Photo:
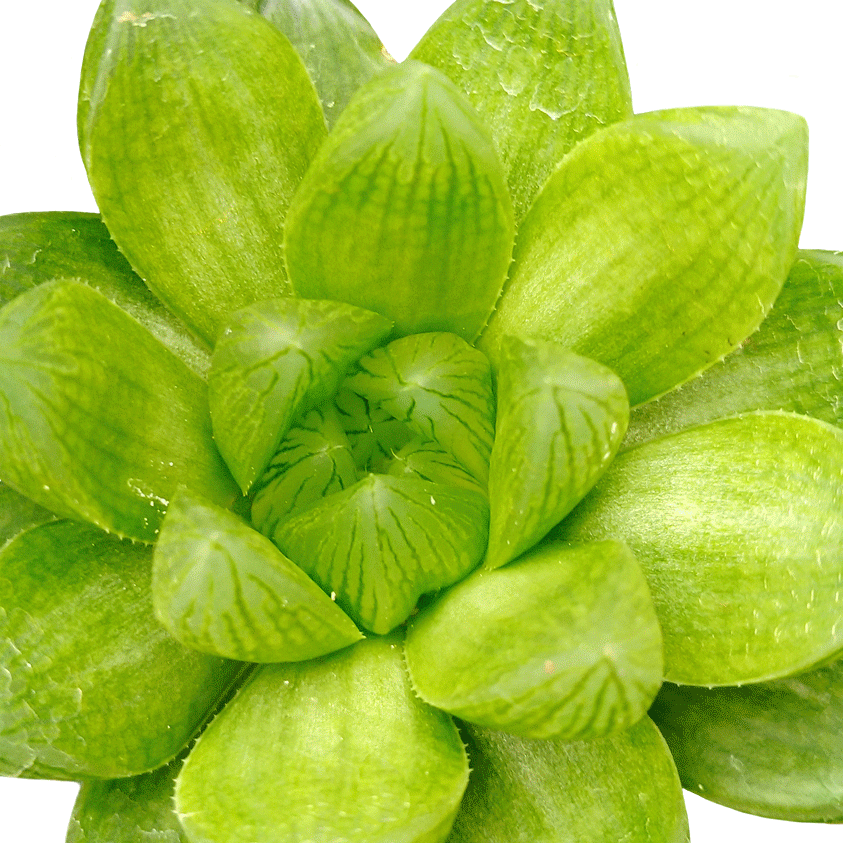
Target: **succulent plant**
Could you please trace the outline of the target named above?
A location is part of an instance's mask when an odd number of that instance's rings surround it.
[[[750,106],[691,107],[635,114],[612,0],[456,0],[400,64],[391,59],[369,24],[347,0],[103,0],[88,39],[79,94],[79,147],[101,215],[51,212],[0,217],[0,774],[83,782],[68,834],[69,843],[177,843],[687,841],[689,828],[680,786],[741,810],[782,819],[843,821],[843,600],[843,259],[836,252],[798,251],[807,176],[807,125],[792,113]]]

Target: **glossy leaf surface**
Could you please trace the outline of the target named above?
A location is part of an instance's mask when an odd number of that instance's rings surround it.
[[[807,165],[807,135],[804,119],[785,112],[751,108],[724,107],[679,109],[638,115],[595,134],[574,148],[547,182],[521,225],[507,286],[480,344],[494,359],[502,334],[548,338],[611,367],[624,380],[632,406],[665,392],[723,357],[757,328],[780,291],[795,254],[803,214]]]
[[[177,781],[176,806],[192,843],[214,843],[222,837],[229,843],[299,843],[304,840],[356,843],[440,843],[445,840],[468,778],[468,762],[456,728],[448,716],[425,705],[412,692],[404,670],[399,638],[369,639],[332,656],[306,663],[264,666],[200,738]]]
[[[180,490],[169,506],[154,553],[152,588],[156,615],[169,632],[184,645],[219,656],[255,663],[297,661],[314,658],[350,645],[362,637],[352,622],[304,572],[281,554],[270,541],[233,514]]]
[[[288,40],[271,24],[239,3],[228,0],[104,0],[94,21],[83,64],[78,120],[81,152],[97,203],[118,246],[150,288],[210,346],[229,313],[251,303],[287,293],[281,233],[289,201],[325,132],[323,115],[306,70]]]
[[[645,718],[629,731],[598,740],[574,743],[546,740],[530,740],[466,725],[462,733],[467,737],[472,773],[449,843],[580,843],[584,841],[623,841],[627,843],[687,843],[689,839],[687,816],[677,774],[666,744],[651,720]]]
[[[153,542],[170,497],[178,485],[184,485],[222,505],[230,505],[239,493],[212,441],[204,381],[164,347],[146,329],[90,287],[71,281],[45,283],[16,298],[0,311],[0,402],[0,477],[27,496],[60,515],[89,521],[110,532],[148,542]]]
[[[684,788],[741,811],[781,819],[814,822],[843,822],[843,663],[838,663],[788,679],[733,688],[708,689],[665,684],[651,712],[666,739],[676,761]]]
[[[239,672],[240,665],[187,650],[171,638],[154,619],[149,584],[151,549],[110,536],[91,526],[59,520],[24,532],[0,550],[0,639],[3,645],[0,674],[0,770],[5,775],[73,779],[91,776],[108,778],[135,775],[158,767],[173,757],[196,731]]]
[[[592,739],[627,729],[643,717],[662,683],[662,640],[657,618],[644,576],[630,550],[616,541],[571,547],[547,542],[504,568],[493,571],[481,570],[458,584],[413,618],[405,646],[407,663],[415,689],[423,700],[464,720],[528,738]]]
[[[302,297],[343,301],[383,314],[394,321],[399,335],[448,330],[472,342],[488,319],[503,283],[511,255],[513,224],[511,204],[501,165],[486,130],[461,92],[441,73],[418,62],[407,62],[376,77],[357,92],[317,154],[290,207],[285,233],[287,268],[294,291]]]
[[[682,684],[727,685],[772,679],[803,671],[831,657],[843,647],[840,599],[843,573],[843,431],[812,418],[771,411],[718,421],[641,445],[619,455],[598,485],[551,535],[573,542],[611,537],[627,542],[645,570],[665,638],[666,679]]]
[[[602,475],[616,453],[626,430],[629,409],[625,388],[616,375],[602,365],[570,353],[555,343],[506,337],[502,340],[497,375],[497,413],[495,441],[491,456],[489,484],[490,508],[490,542],[484,566],[495,569],[532,547],[575,506]]]
[[[785,410],[812,416],[843,427],[843,255],[831,252],[800,251],[783,288],[766,320],[736,351],[677,390],[637,408],[632,414],[625,447],[721,417],[754,410]]]
[[[301,57],[317,90],[328,126],[332,126],[354,92],[372,77],[395,64],[372,27],[353,4],[345,0],[249,0],[249,4],[279,28],[288,38]]]
[[[274,543],[327,592],[335,592],[337,603],[362,627],[380,635],[390,631],[407,618],[421,595],[457,582],[479,563],[486,546],[488,531],[488,507],[485,497],[478,492],[414,479],[370,474],[349,489],[330,496],[280,524],[271,537]]]
[[[375,313],[339,303],[288,298],[279,298],[258,303],[236,313],[226,325],[214,351],[209,377],[209,402],[215,440],[229,467],[245,494],[266,468],[296,417],[333,397],[349,366],[386,339],[392,328],[391,322]]]
[[[611,0],[574,0],[491,2],[487,0],[458,0],[440,17],[412,51],[412,57],[439,68],[463,90],[490,129],[506,169],[517,219],[521,219],[554,167],[575,144],[605,125],[632,117],[631,94],[621,40]]]

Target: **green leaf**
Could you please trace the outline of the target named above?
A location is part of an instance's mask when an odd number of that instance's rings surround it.
[[[843,649],[840,603],[843,562],[843,430],[810,418],[787,413],[763,412],[714,422],[644,444],[618,455],[606,475],[551,536],[574,542],[614,537],[627,543],[641,564],[648,579],[665,638],[666,679],[677,683],[710,686],[762,681],[805,671]]]
[[[152,334],[197,373],[204,376],[210,362],[207,351],[199,345],[183,324],[165,308],[143,283],[117,249],[108,231],[98,215],[72,212],[20,213],[0,218],[0,307],[21,293],[44,282],[62,278],[70,278],[88,284],[144,325]]]
[[[284,33],[302,58],[319,95],[328,126],[332,127],[354,92],[372,77],[395,64],[372,27],[354,5],[346,0],[250,0],[250,4]]]
[[[629,408],[624,386],[614,373],[593,361],[572,354],[554,343],[503,337],[498,370],[496,437],[491,457],[489,484],[490,510],[490,538],[485,567],[498,568],[530,548],[571,511],[605,471],[617,451],[626,430]]]
[[[781,292],[768,316],[759,329],[729,356],[680,388],[639,407],[632,413],[625,447],[718,418],[756,410],[780,410],[797,412],[843,427],[843,254],[818,251],[800,251]]]
[[[279,552],[271,542],[232,514],[180,489],[171,502],[155,547],[152,580],[153,597],[157,618],[174,637],[188,647],[227,658],[257,663],[295,661],[314,658],[350,645],[362,637],[352,622],[304,572]]]
[[[356,93],[313,162],[291,204],[286,227],[286,258],[290,280],[296,293],[307,298],[344,301],[381,313],[394,321],[399,335],[448,330],[472,342],[488,319],[503,284],[511,253],[513,234],[512,208],[502,168],[486,130],[461,92],[441,73],[417,62],[407,62],[376,77]]]
[[[291,429],[256,486],[251,509],[251,521],[264,535],[271,536],[279,524],[290,515],[307,508],[324,497],[354,485],[358,479],[357,469],[352,451],[336,410],[331,404],[309,411],[297,426]]]
[[[237,312],[226,325],[215,348],[208,380],[210,409],[215,441],[244,494],[265,470],[296,417],[333,397],[349,366],[386,339],[392,328],[391,322],[375,313],[341,303],[284,298],[257,303]]]
[[[19,494],[0,480],[0,549],[13,538],[31,528],[56,519],[55,515],[27,498]]]
[[[335,592],[337,603],[362,627],[380,635],[390,631],[407,618],[421,595],[450,585],[462,578],[478,564],[486,548],[488,525],[488,506],[484,495],[473,491],[423,481],[372,473],[350,488],[330,496],[281,523],[270,538],[287,555],[327,592]]]
[[[522,222],[507,286],[479,345],[494,359],[503,334],[551,339],[614,369],[625,383],[633,406],[672,388],[731,352],[760,324],[780,290],[795,255],[804,206],[807,163],[807,130],[802,117],[766,109],[724,107],[680,109],[639,115],[594,134],[573,149],[554,172]]]
[[[670,747],[685,788],[702,796],[741,811],[780,819],[810,822],[843,822],[843,661],[790,679],[731,688],[706,689],[665,684],[651,712]]]
[[[69,779],[132,776],[155,768],[171,759],[197,730],[239,672],[242,666],[191,651],[174,641],[154,619],[149,584],[151,549],[106,535],[92,526],[59,520],[23,532],[0,550],[0,637],[0,770],[5,775]]]
[[[82,784],[71,815],[66,843],[137,843],[143,839],[159,843],[189,843],[173,807],[174,781],[185,759],[180,755],[173,762],[155,771],[140,776],[102,781],[89,781]]]
[[[138,323],[90,287],[73,281],[47,282],[14,299],[0,311],[0,477],[29,498],[62,516],[86,520],[114,533],[147,542],[153,542],[170,497],[181,484],[222,505],[230,505],[239,494],[212,441],[205,383]]]
[[[664,740],[652,722],[646,717],[629,731],[599,740],[574,743],[545,740],[527,740],[466,725],[463,732],[468,739],[472,774],[448,843],[512,843],[519,840],[534,843],[583,843],[587,841],[619,841],[626,843],[689,843],[687,815],[676,771]]]
[[[632,116],[631,94],[621,40],[611,0],[555,0],[548,2],[513,0],[505,3],[486,0],[458,0],[440,17],[410,54],[413,58],[437,67],[463,89],[491,131],[505,167],[517,219],[521,219],[555,166],[574,145],[603,126]]]
[[[456,460],[451,452],[435,443],[417,436],[392,455],[387,472],[394,477],[405,478],[413,478],[434,483],[466,489],[486,496],[485,484],[481,484],[475,477]]]
[[[485,485],[488,475],[489,459],[495,434],[494,423],[495,406],[490,365],[486,357],[457,336],[446,333],[429,333],[400,338],[382,349],[377,349],[359,361],[359,369],[346,380],[345,386],[379,406],[415,433],[449,451],[475,477]]]
[[[306,663],[264,666],[198,741],[176,783],[176,807],[192,843],[210,843],[224,838],[227,843],[299,843],[304,840],[355,843],[440,843],[446,839],[469,775],[464,747],[450,717],[423,704],[412,692],[403,667],[399,638],[369,639],[332,656]]]
[[[325,133],[323,116],[308,74],[288,40],[263,18],[231,0],[104,0],[94,22],[83,63],[78,122],[82,155],[97,203],[118,246],[150,288],[210,346],[229,313],[246,305],[287,293],[281,233],[290,199]]]
[[[643,573],[628,548],[616,541],[571,547],[555,543],[544,544],[505,568],[493,571],[482,569],[451,589],[413,618],[405,645],[407,665],[416,691],[423,700],[466,721],[530,738],[591,739],[627,729],[643,717],[662,683],[662,641],[658,622]]]

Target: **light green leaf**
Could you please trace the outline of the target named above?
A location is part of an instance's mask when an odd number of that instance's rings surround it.
[[[466,725],[462,733],[468,738],[472,774],[448,843],[521,843],[584,843],[588,841],[635,843],[689,843],[687,816],[679,782],[670,754],[655,725],[646,717],[628,732],[597,740],[574,743],[545,740],[527,740]]]
[[[632,413],[625,448],[675,431],[723,417],[754,410],[781,410],[797,412],[843,427],[843,254],[818,251],[800,251],[778,298],[761,328],[724,360],[660,399],[640,406]]]
[[[328,126],[332,126],[354,92],[372,77],[395,64],[372,27],[349,0],[249,0],[249,4],[280,29],[287,37],[302,58],[319,95]]]
[[[458,0],[439,18],[411,53],[412,57],[439,68],[463,90],[490,129],[505,166],[517,218],[521,219],[555,166],[574,145],[604,125],[632,117],[631,93],[620,35],[611,0],[511,0],[505,3],[492,0]]]
[[[297,661],[314,658],[350,645],[362,637],[352,622],[304,572],[281,554],[269,540],[229,512],[180,490],[171,501],[154,553],[152,588],[156,616],[169,632],[184,645],[219,656],[255,663]]]
[[[251,521],[264,535],[271,536],[282,521],[292,514],[307,508],[324,497],[352,486],[358,479],[357,469],[349,443],[336,410],[332,405],[326,404],[307,413],[300,423],[291,429],[256,486],[251,509]]]
[[[731,688],[708,689],[665,684],[651,712],[674,754],[684,788],[740,811],[781,819],[811,822],[843,822],[843,661],[790,679]]]
[[[174,756],[197,730],[239,672],[242,666],[188,650],[172,639],[154,619],[149,584],[151,549],[110,536],[91,526],[66,520],[37,526],[17,536],[0,551],[0,724],[0,770],[4,775],[72,779],[94,776],[108,778],[135,775],[158,767]]]
[[[283,262],[282,230],[289,201],[325,133],[322,111],[304,66],[287,39],[263,17],[230,0],[104,0],[94,22],[83,63],[78,120],[81,152],[97,203],[118,246],[150,288],[210,346],[229,313],[246,305],[289,292]]]
[[[591,739],[627,729],[643,717],[662,683],[662,641],[658,622],[644,576],[628,548],[616,541],[570,547],[548,542],[505,568],[493,571],[481,570],[452,588],[413,618],[404,647],[414,689],[424,701],[469,722],[530,738]]]
[[[192,843],[292,843],[306,840],[357,843],[441,843],[446,839],[469,776],[464,747],[450,717],[423,704],[411,691],[402,662],[400,640],[393,637],[367,640],[332,656],[306,663],[264,666],[201,737],[176,782],[176,807]]]
[[[733,350],[760,324],[778,294],[795,255],[804,206],[807,164],[807,132],[804,119],[790,113],[756,108],[685,108],[642,114],[598,132],[574,148],[553,173],[520,226],[509,281],[479,345],[494,359],[503,334],[552,339],[615,370],[625,383],[633,406],[673,388]]]
[[[31,528],[56,519],[55,515],[27,498],[19,494],[0,480],[0,548],[21,533]]]
[[[150,292],[117,249],[108,230],[97,215],[73,212],[20,213],[0,218],[0,307],[23,292],[46,281],[69,278],[88,284],[135,318],[194,371],[204,376],[210,362],[208,353],[195,339],[181,322]]]
[[[407,62],[374,78],[356,93],[313,162],[292,201],[286,225],[286,258],[290,280],[296,293],[307,298],[346,301],[392,318],[400,335],[448,330],[472,342],[489,317],[502,286],[511,255],[513,226],[511,202],[500,162],[485,128],[457,87],[436,70],[416,62]]]
[[[486,496],[485,485],[481,483],[455,459],[452,453],[437,444],[418,436],[393,454],[387,472],[394,477],[405,478],[414,478],[434,483],[468,489]]]
[[[504,337],[501,343],[497,387],[497,416],[495,441],[491,456],[489,483],[490,511],[490,538],[485,567],[498,568],[532,547],[575,506],[605,471],[617,451],[626,429],[629,410],[624,384],[611,371],[597,363],[566,351],[555,343]]]
[[[337,603],[362,627],[378,634],[385,634],[407,619],[421,594],[441,589],[463,578],[481,560],[488,537],[488,506],[484,495],[477,492],[409,478],[370,474],[349,489],[332,495],[281,523],[271,537],[274,543],[327,592],[335,592]]]
[[[296,417],[333,397],[349,366],[386,339],[392,328],[391,322],[375,313],[340,303],[289,298],[279,298],[257,303],[236,313],[226,325],[215,348],[208,380],[210,409],[215,440],[232,473],[245,493],[265,470]]]
[[[627,543],[641,564],[648,579],[665,638],[666,679],[677,683],[714,686],[763,681],[804,671],[843,650],[840,602],[843,560],[843,431],[814,419],[787,413],[763,412],[714,422],[644,444],[619,455],[602,480],[551,536],[575,542],[614,537]]]
[[[359,361],[359,369],[346,380],[345,386],[382,408],[417,434],[451,452],[462,465],[485,486],[488,475],[489,458],[495,434],[494,425],[495,406],[490,365],[486,357],[457,336],[447,333],[429,333],[400,338],[382,349],[377,349]]]
[[[87,285],[66,281],[45,283],[13,299],[0,313],[0,476],[18,491],[61,516],[86,520],[119,535],[152,543],[172,492],[181,484],[222,505],[230,505],[239,494],[213,443],[204,382],[133,319]]]

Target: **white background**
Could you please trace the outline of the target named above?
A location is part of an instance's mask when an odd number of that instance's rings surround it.
[[[811,155],[807,207],[801,242],[803,248],[843,249],[843,152],[841,148],[841,35],[843,31],[843,4],[838,0],[804,0],[786,3],[773,0],[711,0],[689,3],[673,0],[615,0],[632,83],[635,111],[690,105],[743,104],[788,109],[807,117],[811,133]],[[87,33],[99,0],[0,0],[0,214],[42,210],[96,210],[76,148],[75,109],[78,74]],[[4,843],[62,843],[76,788],[73,784],[0,779],[0,840]],[[742,815],[691,796],[687,800],[694,843],[745,843],[749,841],[817,843],[843,840],[843,827],[784,823]],[[447,0],[357,0],[395,58],[403,59],[424,31],[448,5]]]

